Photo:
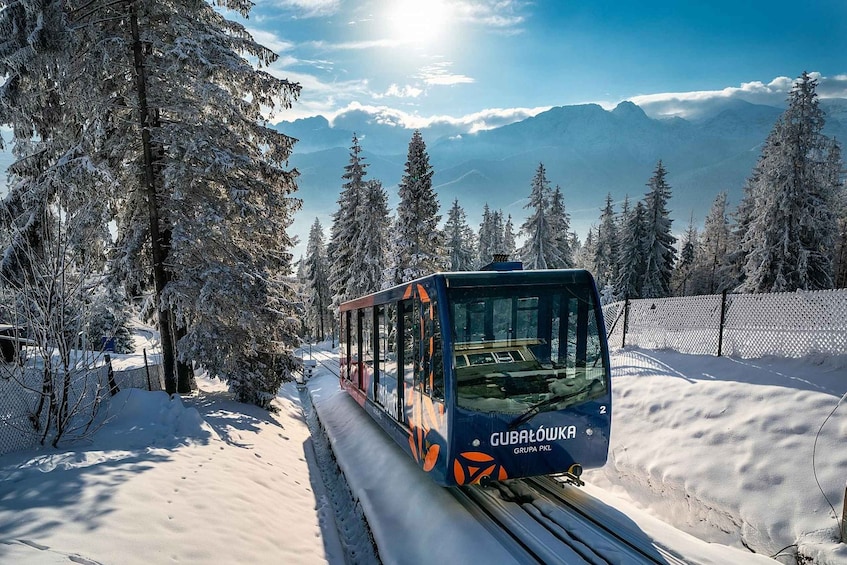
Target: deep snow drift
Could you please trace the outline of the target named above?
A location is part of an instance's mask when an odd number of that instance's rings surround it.
[[[612,447],[608,464],[601,470],[586,473],[586,481],[622,493],[662,519],[704,539],[750,549],[769,556],[786,555],[779,560],[787,564],[796,544],[801,553],[822,563],[847,563],[847,545],[836,543],[847,478],[847,404],[842,397],[847,391],[847,357],[774,358],[746,360],[633,349],[613,351],[613,406]]]

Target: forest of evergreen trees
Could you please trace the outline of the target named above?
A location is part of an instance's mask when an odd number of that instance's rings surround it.
[[[670,213],[672,191],[663,162],[659,159],[641,200],[624,199],[618,212],[609,194],[584,242],[572,231],[561,186],[552,187],[542,162],[529,182],[525,220],[516,232],[512,217],[484,205],[481,224],[474,230],[458,200],[453,201],[441,228],[438,200],[432,186],[433,171],[420,131],[413,134],[399,191],[400,201],[392,219],[389,214],[386,195],[379,181],[366,180],[366,167],[358,140],[354,136],[328,244],[318,219],[312,227],[300,277],[306,291],[306,325],[314,335],[323,335],[332,325],[333,308],[346,300],[441,270],[476,270],[491,261],[494,253],[506,253],[529,269],[584,268],[593,272],[605,303],[626,298],[652,298],[733,292],[779,292],[847,287],[847,204],[839,144],[822,133],[825,118],[818,106],[815,80],[803,72],[788,97],[788,107],[775,124],[744,187],[744,198],[732,211],[725,192],[717,194],[700,231],[693,217],[680,238],[674,235]]]

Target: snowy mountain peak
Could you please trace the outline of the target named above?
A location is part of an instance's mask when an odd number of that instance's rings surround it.
[[[611,112],[614,115],[620,117],[627,117],[649,119],[646,114],[642,109],[642,108],[630,101],[623,101],[616,106]]]

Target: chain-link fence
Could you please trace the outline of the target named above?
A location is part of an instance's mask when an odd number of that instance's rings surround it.
[[[826,291],[761,294],[730,294],[658,299],[623,300],[603,307],[610,347],[629,345],[650,349],[669,349],[690,354],[728,355],[743,358],[753,358],[769,355],[799,357],[814,353],[833,355],[847,355],[847,289]]]
[[[42,434],[37,430],[43,430],[46,424],[46,409],[39,410],[39,403],[44,396],[43,391],[44,376],[42,370],[25,368],[12,364],[0,363],[0,454],[34,447],[42,441]],[[70,404],[83,415],[93,414],[100,402],[107,398],[111,389],[109,367],[106,365],[81,373],[72,377]],[[161,365],[150,365],[143,367],[111,372],[112,379],[119,389],[128,388],[139,388],[147,390],[164,390],[163,370]]]

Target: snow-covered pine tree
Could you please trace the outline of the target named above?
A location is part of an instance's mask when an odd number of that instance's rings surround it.
[[[764,144],[760,158],[748,183],[749,188],[743,204],[749,211],[749,225],[742,239],[742,248],[745,253],[744,281],[739,289],[748,292],[771,292],[826,289],[833,286],[833,252],[837,230],[834,212],[835,199],[840,186],[840,156],[833,157],[839,146],[822,133],[824,115],[818,104],[816,91],[817,81],[804,72],[794,85],[788,99],[788,107],[778,120]]]
[[[645,207],[640,200],[633,209],[627,214],[621,234],[618,277],[615,287],[615,295],[621,299],[625,298],[634,299],[641,298],[644,284],[646,263],[645,258],[645,252],[647,240],[647,225]]]
[[[526,269],[546,269],[551,267],[550,261],[556,262],[556,242],[549,216],[551,190],[549,181],[546,176],[546,170],[542,162],[540,163],[532,180],[529,201],[524,207],[531,210],[531,214],[521,227],[521,231],[526,237],[525,242],[518,252],[518,254]]]
[[[504,223],[502,210],[497,210],[491,214],[492,232],[492,258],[493,260],[493,253],[500,254],[504,253],[505,244],[504,239]]]
[[[835,288],[847,288],[847,192],[843,185],[836,199],[836,213],[838,220],[838,232],[835,255],[834,268],[834,284]]]
[[[511,215],[509,213],[503,231],[503,253],[507,254],[509,257],[513,257],[516,250],[516,236]]]
[[[670,295],[670,282],[676,258],[675,239],[671,232],[672,221],[667,208],[667,203],[671,195],[671,190],[666,181],[666,171],[660,159],[653,175],[647,184],[649,191],[645,194],[644,203],[645,225],[646,229],[644,247],[644,281],[641,292],[641,297],[646,298],[666,297]]]
[[[690,294],[715,294],[732,287],[734,282],[728,261],[727,252],[731,236],[727,214],[727,192],[721,192],[715,199],[705,220],[703,232],[700,238],[700,243],[696,249],[692,273]]]
[[[291,351],[297,344],[297,301],[294,288],[286,280],[292,269],[290,250],[294,243],[287,231],[300,202],[293,198],[296,174],[286,168],[294,140],[267,126],[268,109],[289,108],[300,87],[257,68],[275,61],[278,55],[255,41],[241,24],[225,19],[212,5],[201,0],[189,0],[174,4],[146,0],[133,3],[143,39],[144,64],[160,214],[161,230],[169,247],[165,264],[170,279],[161,296],[174,312],[176,325],[186,330],[177,347],[181,360],[199,362],[210,375],[225,379],[239,400],[268,407],[288,369],[294,365]],[[230,6],[246,17],[252,5],[238,2]]]
[[[477,267],[481,267],[491,262],[494,253],[500,253],[496,248],[496,243],[497,237],[494,231],[494,219],[493,214],[490,209],[488,203],[484,204],[482,219],[478,233]]]
[[[359,240],[361,224],[359,218],[366,183],[365,178],[369,164],[365,160],[356,134],[354,133],[350,150],[350,162],[344,168],[342,189],[338,199],[338,209],[333,215],[330,239],[327,249],[329,264],[329,282],[333,308],[355,296],[348,294],[348,282],[351,277]]]
[[[392,266],[390,274],[390,284],[400,284],[441,270],[446,264],[447,260],[445,256],[441,239],[442,233],[438,226],[440,221],[439,204],[432,186],[433,169],[430,165],[425,143],[419,130],[415,130],[409,143],[408,156],[399,188],[400,199],[396,212],[397,217],[392,237],[394,241]]]
[[[574,254],[574,267],[587,270],[593,272],[594,251],[596,244],[596,227],[593,225],[589,227],[585,242],[580,242],[576,233],[572,233],[572,247],[578,250]]]
[[[600,217],[596,240],[594,241],[593,272],[599,288],[615,282],[617,273],[618,239],[618,229],[611,194],[607,193],[606,201]]]
[[[305,269],[304,275],[307,293],[305,300],[306,323],[312,337],[321,340],[325,339],[332,327],[331,300],[329,285],[329,267],[324,240],[324,232],[320,221],[317,217],[311,228],[304,261]]]
[[[351,297],[365,295],[379,290],[382,286],[385,263],[389,249],[388,242],[388,231],[390,220],[386,194],[380,181],[373,179],[365,183],[362,195],[361,207],[358,216],[358,241],[351,268],[346,294]]]
[[[554,243],[554,253],[548,262],[548,268],[572,268],[574,263],[570,242],[570,217],[566,210],[561,189],[557,184],[550,197],[550,206],[548,214],[550,228]]]
[[[476,268],[476,249],[474,233],[468,224],[465,211],[459,204],[458,199],[454,199],[453,203],[448,213],[444,228],[444,241],[449,260],[448,269],[452,271],[468,271]]]
[[[672,274],[672,282],[671,284],[674,295],[679,296],[687,296],[692,294],[692,286],[691,282],[693,277],[695,259],[699,245],[699,237],[692,212],[688,227],[682,239],[679,258]]]

